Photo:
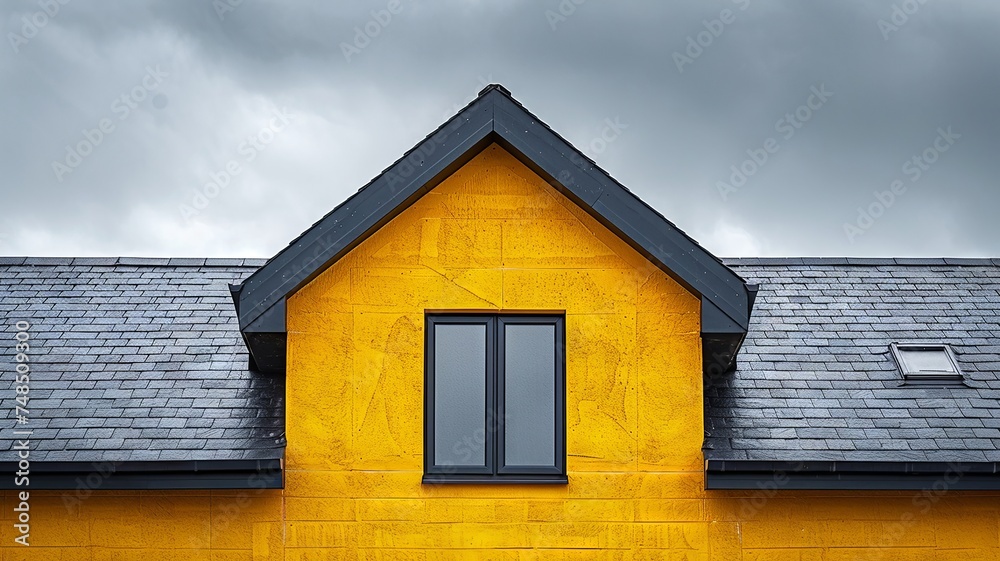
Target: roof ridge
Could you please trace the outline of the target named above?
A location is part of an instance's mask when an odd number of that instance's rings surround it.
[[[124,266],[147,267],[260,267],[267,261],[263,258],[194,258],[180,257],[167,258],[157,257],[42,257],[20,256],[0,256],[0,266]]]
[[[860,257],[725,257],[721,260],[728,266],[750,265],[765,266],[909,266],[992,266],[1000,267],[1000,258],[966,258],[950,257],[928,258],[894,257],[882,258]]]

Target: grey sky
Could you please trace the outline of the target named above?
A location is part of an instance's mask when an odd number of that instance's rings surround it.
[[[117,1],[29,0],[2,3],[5,43],[0,50],[3,221],[0,225],[0,255],[270,256],[418,142],[491,81],[503,83],[515,97],[632,190],[717,255],[999,256],[1000,181],[995,171],[1000,154],[1000,4],[994,0],[845,0],[818,2],[752,0],[670,1],[529,0],[496,2],[473,0],[338,2],[227,0]],[[618,123],[613,142],[598,140],[609,123]],[[217,194],[205,184],[225,182]],[[859,206],[878,216],[859,217]]]

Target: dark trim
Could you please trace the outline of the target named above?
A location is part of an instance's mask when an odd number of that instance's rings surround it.
[[[566,419],[565,316],[550,313],[542,314],[510,313],[501,314],[425,313],[424,466],[423,483],[567,483],[566,468]],[[555,326],[555,424],[552,428],[555,436],[555,465],[551,467],[529,466],[502,466],[504,419],[503,394],[503,326],[505,322],[516,324],[550,324]],[[474,324],[486,326],[486,389],[484,441],[486,466],[435,465],[435,458],[435,348],[436,326],[444,324]]]
[[[539,315],[502,315],[497,317],[497,342],[496,349],[497,373],[496,392],[498,413],[496,455],[497,474],[506,476],[533,475],[564,476],[566,472],[566,381],[565,358],[566,354],[564,316]],[[505,464],[506,420],[506,411],[505,326],[510,325],[552,325],[554,329],[554,404],[554,424],[552,428],[554,437],[554,466],[533,466],[515,465],[509,466]]]
[[[451,175],[491,143],[492,123],[492,106],[481,98],[476,99],[356,193],[307,230],[243,282],[242,303],[240,310],[240,327],[247,328],[269,309],[289,296],[442,181]]]
[[[283,301],[491,144],[498,144],[692,293],[709,302],[717,312],[703,329],[704,354],[732,370],[740,343],[748,328],[752,302],[745,280],[624,187],[510,96],[502,86],[492,85],[484,89],[477,98],[345,202],[333,210],[245,280],[239,292],[238,316],[241,330],[260,371],[283,372],[285,320]],[[267,333],[268,337],[248,337],[247,333]]]
[[[568,477],[564,475],[557,476],[547,475],[534,477],[530,475],[492,476],[465,476],[457,475],[449,476],[423,475],[421,483],[426,484],[471,484],[480,485],[484,484],[507,485],[523,484],[540,485],[563,485],[568,484]]]
[[[0,478],[0,490],[57,490],[78,491],[115,490],[186,490],[237,489],[282,489],[284,485],[282,459],[265,460],[238,460],[107,462],[49,462],[31,461],[27,486],[17,486],[13,475],[18,471],[17,462],[0,462],[0,471],[12,474],[10,478]]]
[[[744,460],[707,460],[706,465],[706,490],[843,490],[848,491],[944,489],[951,490],[1000,490],[1000,464],[993,462],[873,462],[856,461],[846,462],[823,461],[787,462]]]
[[[490,428],[492,403],[495,399],[494,391],[495,385],[495,322],[491,316],[477,315],[435,315],[427,314],[425,322],[426,327],[425,344],[425,369],[424,452],[425,474],[432,474],[440,477],[459,476],[493,476],[494,449],[494,431]],[[485,426],[479,428],[484,431],[484,465],[480,466],[439,465],[435,463],[435,354],[436,326],[462,324],[469,325],[483,325],[485,329],[485,344],[486,368],[485,399],[483,406],[486,412],[484,419]]]

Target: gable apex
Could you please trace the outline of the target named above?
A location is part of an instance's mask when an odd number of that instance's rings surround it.
[[[701,326],[706,355],[716,367],[729,370],[735,365],[735,355],[748,327],[753,297],[744,279],[622,185],[525,108],[501,84],[490,84],[470,103],[339,206],[318,221],[233,290],[240,327],[254,363],[263,371],[284,371],[285,300],[320,273],[490,145],[496,143],[691,292],[697,295],[714,311]]]

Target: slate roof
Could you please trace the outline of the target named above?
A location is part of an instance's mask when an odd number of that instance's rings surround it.
[[[954,462],[1000,462],[1000,260],[970,259],[725,259],[741,276],[760,285],[748,335],[741,352],[738,371],[705,381],[706,460]],[[889,348],[890,342],[941,341],[951,345],[966,376],[965,387],[904,386]]]
[[[0,315],[6,348],[0,350],[8,367],[0,387],[0,413],[6,426],[15,426],[13,377],[15,321],[29,320],[31,375],[28,428],[32,429],[31,459],[36,462],[212,460],[263,460],[280,458],[284,445],[284,377],[257,374],[247,370],[247,352],[241,337],[228,284],[243,279],[262,264],[263,260],[225,259],[36,258],[0,257]],[[14,461],[13,438],[0,439],[0,461]]]
[[[737,372],[706,380],[705,397],[706,460],[928,461],[1000,462],[1000,260],[926,259],[743,259],[725,260],[740,276],[761,286]],[[6,371],[13,371],[14,322],[30,320],[32,375],[30,410],[33,461],[152,461],[280,458],[284,445],[284,376],[251,373],[227,284],[246,278],[265,261],[240,259],[0,258],[0,316],[9,346]],[[966,375],[966,387],[903,386],[889,349],[890,342],[937,340],[951,344]],[[9,375],[0,385],[5,421],[13,426],[13,383]],[[0,461],[14,461],[13,439],[0,439]]]

